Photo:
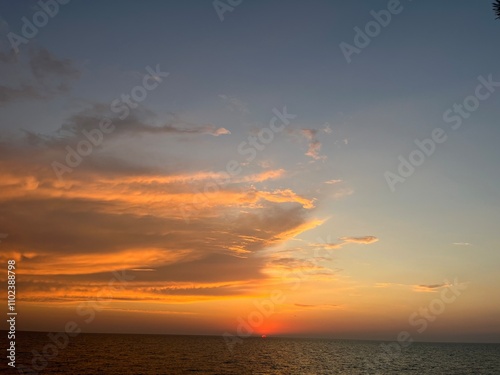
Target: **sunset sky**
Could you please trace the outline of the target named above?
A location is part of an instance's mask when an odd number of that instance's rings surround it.
[[[239,324],[274,295],[281,295],[272,312],[254,327],[254,334],[312,336],[364,339],[395,339],[401,330],[409,331],[415,340],[500,342],[500,265],[499,125],[500,83],[486,87],[483,82],[500,82],[500,23],[494,19],[490,1],[401,1],[399,11],[368,45],[346,59],[339,45],[343,42],[354,46],[355,26],[363,30],[375,12],[388,9],[388,1],[244,1],[219,16],[212,1],[107,2],[72,0],[13,53],[8,33],[22,35],[23,17],[30,20],[39,9],[36,1],[0,2],[0,201],[1,264],[12,258],[17,261],[18,330],[62,331],[66,322],[75,320],[84,332],[115,332],[197,334],[236,333]],[[386,173],[398,174],[398,166],[438,127],[447,136],[411,175],[390,186]],[[421,334],[408,319],[457,283],[465,289]],[[477,108],[466,113],[457,129],[447,116],[470,95],[479,99]]]

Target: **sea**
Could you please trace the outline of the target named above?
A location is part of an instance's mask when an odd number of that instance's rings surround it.
[[[190,336],[122,334],[82,334],[66,339],[60,337],[52,340],[46,332],[16,332],[16,369],[7,365],[8,359],[4,356],[0,374],[59,374],[82,375],[106,374],[113,375],[136,374],[266,374],[295,374],[299,375],[314,374],[395,374],[470,375],[491,374],[500,375],[500,344],[415,343],[403,349],[398,344],[369,341],[268,337],[247,337],[237,342],[225,339],[221,336]]]

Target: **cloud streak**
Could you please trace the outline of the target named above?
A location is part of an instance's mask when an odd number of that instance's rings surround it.
[[[346,236],[338,239],[342,242],[333,243],[331,242],[319,243],[313,243],[308,246],[315,248],[320,248],[328,250],[337,250],[351,243],[367,245],[372,244],[379,241],[379,238],[372,236],[350,237]]]
[[[369,244],[377,242],[379,240],[377,237],[373,236],[363,236],[359,237],[341,237],[340,239],[347,243],[367,244]]]

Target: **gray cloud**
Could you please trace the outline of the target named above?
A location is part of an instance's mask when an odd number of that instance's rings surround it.
[[[81,73],[72,60],[66,59],[61,59],[55,56],[47,49],[30,46],[25,55],[17,55],[12,51],[6,52],[0,51],[0,61],[1,67],[5,74],[3,80],[0,84],[0,105],[4,105],[16,101],[30,99],[46,99],[68,91],[74,81],[80,78]],[[15,72],[22,77],[21,81],[14,84],[8,84],[5,80],[10,78],[9,76],[11,72]]]
[[[442,283],[440,284],[424,284],[418,285],[419,288],[428,289],[437,289],[445,287],[449,286],[447,285],[449,284]]]
[[[13,88],[2,85],[0,85],[0,105],[3,103],[7,103],[24,99],[40,99],[44,96],[39,92],[39,90],[32,86],[26,85],[22,85],[18,88]]]
[[[205,134],[217,136],[231,133],[227,129],[208,124],[206,125],[200,125],[184,122],[176,117],[172,120],[168,122],[160,124],[154,124],[155,120],[155,114],[146,109],[133,109],[126,118],[121,119],[109,110],[109,106],[100,103],[95,104],[76,113],[71,116],[50,135],[42,134],[36,134],[32,132],[25,132],[26,139],[30,144],[37,145],[43,145],[51,148],[58,149],[78,143],[82,139],[86,139],[83,134],[84,130],[88,132],[99,128],[100,122],[104,119],[108,119],[114,127],[114,129],[111,134],[106,134],[106,140],[122,135],[131,136],[137,136],[150,134],[157,135],[163,134],[168,135],[201,135]]]
[[[77,79],[80,77],[81,73],[74,65],[73,61],[69,59],[60,59],[56,57],[46,49],[43,48],[30,51],[30,58],[29,65],[32,73],[36,79],[43,81],[49,78],[68,79]]]
[[[237,112],[244,115],[249,113],[249,110],[247,104],[236,98],[220,94],[222,95],[218,95],[218,96],[227,106],[230,111]]]

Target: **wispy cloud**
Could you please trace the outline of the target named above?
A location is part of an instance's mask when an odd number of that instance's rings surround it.
[[[340,179],[333,179],[326,181],[323,183],[328,184],[338,184],[342,182],[342,180]]]
[[[47,49],[30,46],[25,54],[21,55],[17,55],[13,51],[5,52],[0,51],[0,63],[4,74],[0,88],[0,105],[5,105],[11,102],[28,99],[46,99],[69,91],[72,83],[80,78],[82,72],[76,66],[75,62],[69,59],[62,59],[55,56]],[[13,81],[8,79],[11,76],[24,77],[20,80]]]
[[[275,180],[281,178],[286,175],[286,171],[283,169],[278,169],[276,170],[269,170],[262,172],[242,177],[243,178],[236,179],[237,181],[252,182],[261,182],[269,180]]]
[[[445,288],[451,286],[450,284],[445,283],[441,283],[439,284],[428,284],[414,285],[412,286],[414,291],[419,292],[435,292],[439,290],[440,289]]]
[[[300,308],[313,309],[337,309],[341,308],[341,305],[333,304],[306,304],[296,303],[293,305]]]
[[[373,236],[362,236],[360,237],[341,237],[340,239],[344,241],[345,242],[363,244],[370,244],[379,241],[379,239],[377,237]]]
[[[53,137],[49,140],[54,141],[62,138],[66,143],[69,138],[80,137],[83,130],[89,131],[96,128],[102,118],[109,118],[116,127],[111,136],[116,136],[121,134],[132,136],[146,134],[159,135],[163,134],[168,135],[188,135],[207,134],[215,136],[230,134],[229,130],[209,124],[202,125],[194,124],[183,121],[174,115],[172,120],[162,123],[155,123],[155,116],[147,110],[136,109],[131,111],[129,116],[121,120],[117,115],[110,112],[109,106],[102,104],[94,104],[94,105],[79,112],[73,115],[66,120],[57,131],[58,138]]]
[[[230,111],[239,112],[237,113],[244,114],[248,114],[249,112],[248,105],[242,101],[234,97],[233,97],[226,95],[221,94],[217,96],[227,105],[227,106]]]
[[[81,74],[80,70],[76,68],[74,62],[69,59],[59,59],[46,49],[42,48],[40,49],[30,50],[30,57],[29,64],[32,73],[35,78],[40,81],[46,81],[55,77],[61,79],[79,79]]]
[[[321,142],[317,138],[318,130],[312,129],[300,129],[300,133],[308,140],[308,148],[305,155],[310,157],[316,160],[326,159],[326,156],[322,156],[319,154],[321,149]]]
[[[305,155],[315,160],[325,160],[328,158],[324,155],[320,155],[322,144],[318,138],[318,134],[322,131],[326,133],[331,133],[331,128],[326,128],[321,130],[309,128],[301,128],[297,129],[287,129],[288,134],[299,140],[299,142],[304,139],[307,143],[307,149]]]
[[[328,250],[337,250],[350,243],[363,244],[368,245],[366,244],[371,244],[376,242],[380,239],[374,236],[364,236],[360,237],[343,237],[339,238],[340,242],[335,243],[331,242],[319,243],[313,243],[308,245],[315,248],[322,248]]]
[[[313,243],[309,245],[309,246],[317,248],[321,248],[329,250],[334,250],[339,249],[346,243]]]
[[[447,288],[452,285],[448,283],[428,284],[407,284],[403,283],[385,282],[380,283],[376,283],[375,286],[377,288],[388,288],[393,287],[402,288],[406,288],[419,293],[431,293],[436,292],[443,288]]]

